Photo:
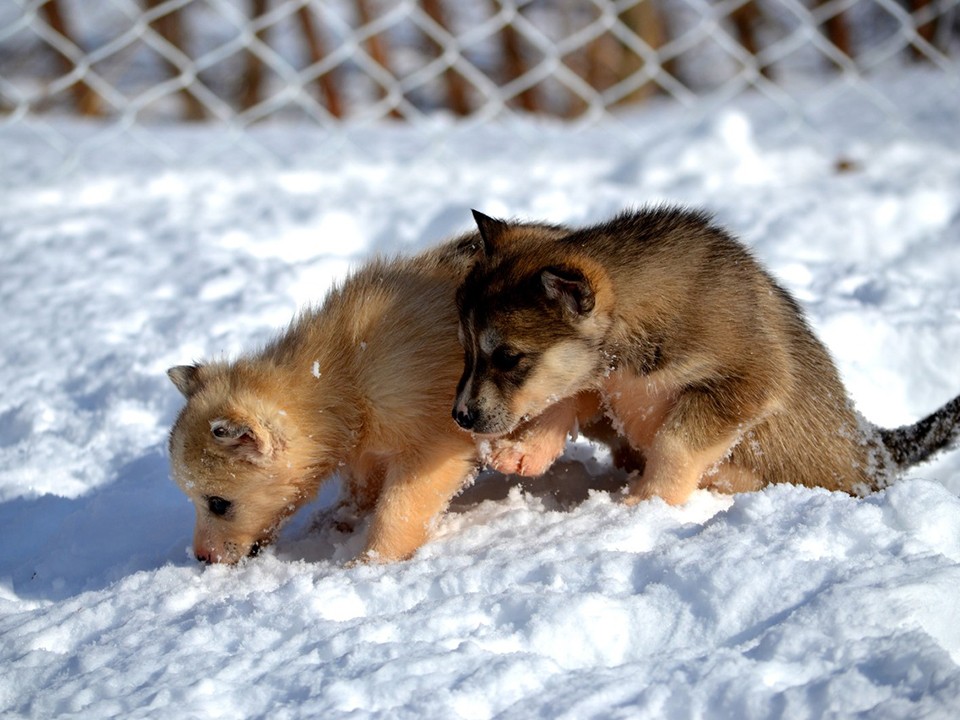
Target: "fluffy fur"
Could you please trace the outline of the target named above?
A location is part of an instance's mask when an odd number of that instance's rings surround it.
[[[629,487],[628,503],[658,495],[671,503],[683,503],[699,485],[727,491],[754,490],[768,483],[791,482],[860,494],[884,486],[902,470],[957,441],[960,397],[915,425],[895,430],[878,429],[863,421],[852,408],[828,352],[811,331],[797,302],[768,275],[741,244],[701,213],[666,207],[624,213],[607,223],[576,230],[540,224],[507,223],[475,213],[486,251],[458,290],[457,299],[466,360],[454,407],[454,417],[466,430],[498,436],[513,431],[520,422],[579,392],[598,391],[621,433],[646,462]]]
[[[170,433],[170,455],[174,479],[196,506],[194,550],[200,561],[233,563],[272,541],[284,520],[315,496],[321,483],[336,472],[344,479],[343,517],[373,512],[363,559],[394,560],[408,557],[426,540],[432,522],[475,471],[479,455],[474,439],[456,426],[448,412],[464,357],[458,342],[454,292],[482,245],[475,233],[419,255],[393,261],[378,260],[360,270],[328,295],[320,307],[303,312],[273,344],[235,361],[171,367],[169,377],[187,400]],[[539,473],[552,461],[557,442],[576,421],[577,398],[553,411],[567,427],[549,432],[549,441],[540,439],[536,421],[488,447],[487,461],[506,472]]]

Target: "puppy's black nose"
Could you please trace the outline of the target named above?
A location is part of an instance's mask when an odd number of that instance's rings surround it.
[[[458,425],[464,429],[471,430],[477,420],[477,414],[475,410],[463,407],[455,407],[453,411],[453,416]]]

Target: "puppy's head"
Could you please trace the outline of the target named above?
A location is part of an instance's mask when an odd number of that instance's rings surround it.
[[[169,448],[173,478],[195,505],[196,519],[193,550],[200,561],[231,563],[257,553],[261,547],[272,541],[283,522],[316,493],[318,482],[291,446],[297,440],[292,423],[281,406],[272,400],[274,396],[264,378],[235,365],[202,365],[172,367],[167,374],[187,400],[171,431]]]
[[[565,251],[557,241],[568,233],[564,229],[548,226],[503,223],[474,212],[484,244],[484,253],[458,290],[457,300],[460,322],[460,340],[464,350],[465,365],[453,409],[454,418],[463,429],[484,435],[507,435],[523,420],[538,414],[552,404],[589,386],[603,367],[599,349],[606,323],[603,313],[598,312],[596,291],[597,273],[587,260]]]

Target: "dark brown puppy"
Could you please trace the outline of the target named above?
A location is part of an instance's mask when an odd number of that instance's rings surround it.
[[[914,425],[890,431],[872,427],[853,410],[828,352],[811,331],[797,302],[781,288],[741,245],[704,214],[666,207],[624,213],[607,223],[576,230],[545,225],[506,223],[475,213],[486,252],[461,285],[457,296],[465,364],[454,407],[454,417],[465,430],[497,436],[511,432],[524,418],[536,416],[559,401],[586,390],[599,390],[616,425],[634,448],[646,455],[646,469],[631,485],[628,503],[658,495],[671,503],[683,503],[699,485],[733,492],[754,489],[769,483],[789,482],[861,494],[884,486],[901,471],[956,441],[960,429],[960,397]]]

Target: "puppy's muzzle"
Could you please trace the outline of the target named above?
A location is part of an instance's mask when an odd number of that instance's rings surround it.
[[[232,555],[226,557],[215,550],[207,548],[195,548],[195,556],[198,561],[205,564],[217,564],[222,563],[233,564],[240,558]],[[263,543],[260,541],[256,541],[251,546],[247,553],[247,557],[254,557],[258,556],[262,548]],[[227,549],[228,553],[236,550],[236,547],[228,545]]]

